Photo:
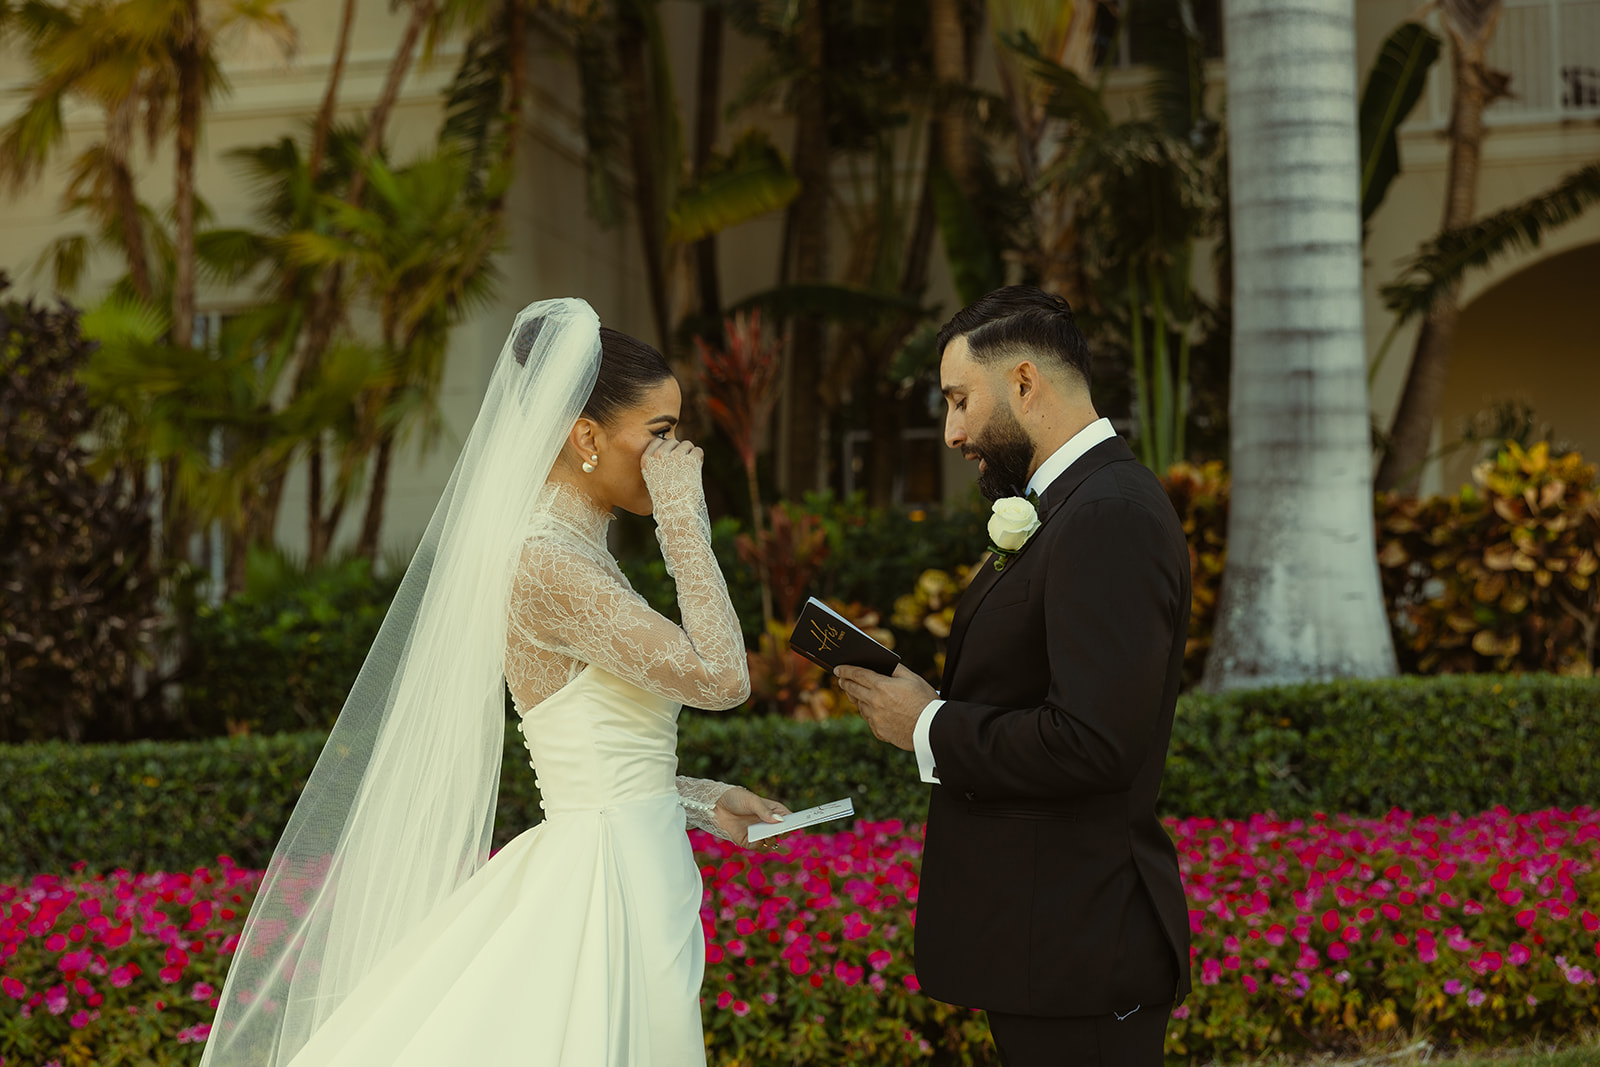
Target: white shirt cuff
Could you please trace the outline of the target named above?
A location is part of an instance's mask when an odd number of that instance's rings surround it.
[[[921,781],[931,784],[942,784],[936,774],[936,765],[929,735],[934,717],[943,704],[943,700],[935,699],[924,708],[914,728],[913,740]]]

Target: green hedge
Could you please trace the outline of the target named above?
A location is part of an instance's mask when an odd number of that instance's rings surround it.
[[[1516,810],[1600,804],[1600,681],[1533,675],[1506,677],[1475,675],[1306,686],[1215,696],[1191,694],[1180,702],[1161,807],[1167,815],[1237,816],[1270,810],[1289,817],[1323,810],[1374,815],[1398,807],[1420,812],[1481,811],[1500,805]],[[228,854],[244,864],[263,864],[322,745],[320,733],[189,742],[86,746],[60,744],[0,746],[0,872],[58,870],[80,859],[94,868],[172,869]],[[922,821],[927,801],[911,755],[877,743],[856,718],[813,724],[777,719],[690,713],[681,721],[681,773],[747,784],[796,808],[849,795],[864,818]],[[538,820],[538,799],[519,734],[508,728],[496,837],[499,844]]]

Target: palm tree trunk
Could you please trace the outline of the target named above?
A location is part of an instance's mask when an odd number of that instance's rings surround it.
[[[343,0],[339,25],[328,80],[315,122],[307,166],[308,177],[314,185],[319,175],[328,140],[335,116],[345,63],[348,55],[351,30],[356,10],[357,0]]]
[[[200,118],[201,98],[199,40],[199,12],[197,0],[188,0],[186,38],[177,49],[178,75],[175,194],[175,251],[172,338],[177,347],[188,350],[192,345],[195,310],[195,154]]]
[[[723,14],[720,6],[709,4],[702,7],[695,122],[694,171],[697,180],[702,176],[714,149],[718,133],[720,106],[721,67],[723,52]],[[723,314],[722,308],[716,236],[712,233],[694,244],[694,251],[699,313],[709,325],[720,322]]]
[[[133,175],[128,163],[128,152],[133,141],[134,103],[130,98],[108,115],[106,141],[112,160],[110,168],[112,192],[118,214],[129,275],[136,294],[147,304],[154,301],[154,290],[149,270],[149,262],[141,214]]]
[[[638,18],[628,11],[620,17],[617,43],[625,100],[635,205],[651,307],[660,347],[669,347],[672,332],[667,281],[666,219],[663,214],[661,188],[663,180],[654,146],[653,123],[657,108],[652,105],[652,83],[646,46],[646,30]]]
[[[1428,455],[1449,368],[1449,362],[1460,312],[1458,280],[1430,308],[1419,331],[1405,385],[1389,433],[1389,446],[1376,476],[1376,488],[1416,493]],[[1476,197],[1485,129],[1483,117],[1484,109],[1505,91],[1505,77],[1487,69],[1483,55],[1497,18],[1497,11],[1480,38],[1472,42],[1452,33],[1452,61],[1454,81],[1445,210],[1441,228],[1443,232],[1467,225],[1476,216]]]
[[[794,253],[793,280],[798,283],[824,281],[827,273],[827,210],[830,158],[823,87],[824,81],[827,0],[816,0],[806,9],[798,32],[802,58],[811,73],[798,90],[794,168],[801,187],[789,214],[789,243]],[[785,492],[794,498],[822,484],[824,418],[822,392],[825,326],[817,316],[801,315],[794,320],[789,342],[786,408],[787,466]]]
[[[389,119],[414,59],[418,41],[436,12],[438,0],[415,0],[406,26],[390,64],[382,90],[370,113],[361,152],[363,160],[374,158],[381,148]],[[300,358],[292,394],[300,397],[327,350],[341,316],[343,272],[339,266],[325,270],[321,285],[312,297],[301,344]],[[308,485],[308,514],[311,525],[310,542],[331,544],[332,530],[323,528],[322,509],[323,458],[319,449],[313,449],[308,458],[312,476]],[[365,190],[365,171],[358,167],[343,198],[347,204],[358,205]],[[324,107],[332,97],[325,93]]]
[[[385,510],[387,490],[394,443],[394,434],[386,433],[380,440],[377,450],[369,496],[356,551],[370,561],[376,562],[380,543],[380,536]]]
[[[1396,665],[1376,566],[1362,319],[1361,226],[1357,150],[1354,0],[1230,0],[1225,9],[1235,290],[1231,438],[1232,487],[1227,558],[1213,644],[1202,685],[1212,691],[1335,678],[1393,675]]]
[[[958,0],[929,0],[929,31],[934,73],[940,86],[951,91],[970,82],[967,45]],[[947,99],[939,101],[937,109],[943,164],[964,196],[970,201],[978,197],[972,141],[964,104],[958,101]]]

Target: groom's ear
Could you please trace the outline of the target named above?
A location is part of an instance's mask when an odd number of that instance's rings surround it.
[[[1024,360],[1014,367],[1009,377],[1009,385],[1013,396],[1017,398],[1023,410],[1027,410],[1038,397],[1042,378],[1038,366],[1030,360]]]

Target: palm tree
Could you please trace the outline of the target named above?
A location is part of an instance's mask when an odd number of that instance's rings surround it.
[[[1361,216],[1355,93],[1354,0],[1231,0],[1225,7],[1234,274],[1234,340],[1229,547],[1214,640],[1202,685],[1213,691],[1317,679],[1392,675],[1396,665],[1380,589],[1374,536],[1362,314]]]
[[[335,232],[300,231],[285,238],[290,260],[303,268],[343,269],[376,309],[382,358],[388,370],[382,382],[358,399],[358,440],[372,462],[370,487],[356,552],[376,561],[394,449],[412,429],[421,429],[425,447],[442,429],[437,407],[450,329],[491,300],[499,274],[494,259],[499,247],[500,220],[483,202],[498,195],[497,187],[475,191],[470,157],[449,145],[403,168],[392,169],[380,159],[366,161],[368,196],[359,208],[330,197]]]
[[[1474,219],[1482,145],[1485,136],[1484,109],[1509,91],[1509,76],[1488,66],[1485,56],[1502,8],[1501,0],[1439,0],[1437,7],[1451,45],[1453,98],[1449,132],[1450,150],[1446,181],[1445,206],[1441,231],[1448,232],[1467,226]],[[1377,474],[1378,488],[1415,490],[1425,465],[1446,379],[1455,330],[1459,317],[1459,280],[1440,291],[1426,313],[1416,341],[1406,383],[1390,429],[1388,447]]]
[[[70,99],[86,100],[105,116],[105,137],[76,157],[67,204],[85,208],[103,233],[124,248],[132,292],[148,303],[167,297],[169,342],[182,350],[191,347],[195,316],[196,248],[195,152],[206,104],[228,88],[220,66],[226,38],[250,48],[262,42],[285,56],[293,48],[294,32],[276,0],[94,0],[80,5],[28,4],[22,9],[35,79],[27,90],[24,105],[0,136],[0,166],[14,187],[36,179],[49,159],[64,145],[63,105]],[[151,271],[152,228],[137,195],[131,169],[133,130],[142,123],[151,149],[170,131],[176,148],[170,286],[163,295]],[[176,461],[165,465],[164,520],[168,543],[186,545],[191,518],[179,504]]]

